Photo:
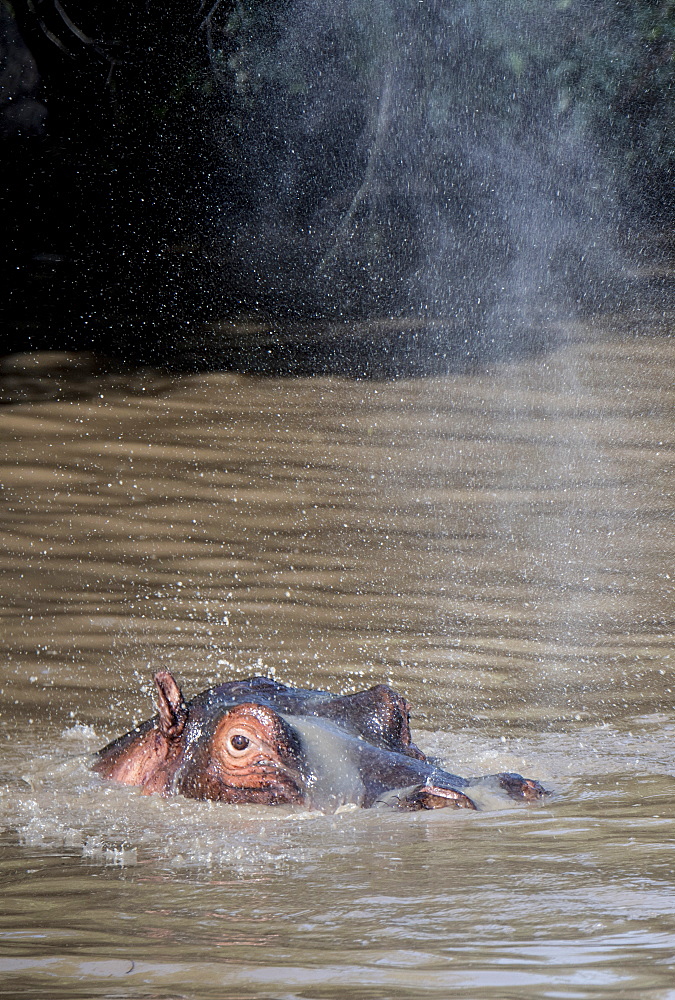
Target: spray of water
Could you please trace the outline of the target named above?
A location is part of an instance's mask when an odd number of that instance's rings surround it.
[[[247,308],[286,307],[297,315],[390,316],[444,319],[443,337],[458,332],[489,344],[525,335],[590,300],[606,296],[617,273],[616,238],[619,216],[615,178],[618,162],[615,147],[603,135],[597,110],[624,65],[606,55],[599,71],[599,51],[629,51],[638,43],[628,10],[610,3],[540,2],[495,5],[484,0],[454,4],[400,0],[340,0],[331,6],[312,0],[291,0],[272,11],[243,1],[225,16],[217,6],[207,18],[211,65],[225,97],[217,126],[218,164],[211,193],[214,233],[227,279]]]

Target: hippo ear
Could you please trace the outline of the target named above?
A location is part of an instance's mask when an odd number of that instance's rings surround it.
[[[154,676],[154,680],[157,690],[157,699],[159,719],[159,728],[162,734],[168,739],[177,738],[182,733],[188,716],[188,711],[180,688],[170,671],[163,670],[157,672]]]
[[[409,722],[409,706],[407,701],[389,686],[381,684],[355,694],[337,697],[329,696],[313,705],[312,710],[315,714],[329,718],[356,731],[363,739],[376,745],[424,761],[427,757],[412,743]]]

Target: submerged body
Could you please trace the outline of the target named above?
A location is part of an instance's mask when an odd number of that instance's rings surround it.
[[[225,683],[203,691],[186,704],[178,684],[167,670],[155,674],[159,713],[99,751],[93,767],[101,776],[142,788],[144,793],[174,794],[233,803],[294,804],[331,811],[349,802],[367,808],[382,804],[408,809],[428,809],[446,806],[477,808],[466,791],[486,784],[502,789],[513,798],[531,800],[547,794],[538,782],[508,773],[467,780],[438,768],[411,742],[408,702],[384,684],[352,695],[335,696],[326,692],[291,688],[263,677]]]

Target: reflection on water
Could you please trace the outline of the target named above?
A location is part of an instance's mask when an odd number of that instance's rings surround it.
[[[4,830],[1,976],[20,997],[414,997],[673,997],[673,652],[673,341],[627,323],[626,336],[578,330],[561,351],[479,372],[383,382],[212,374],[162,381],[148,372],[133,382],[101,375],[62,397],[3,409],[0,612],[2,616],[0,827]],[[171,666],[190,695],[218,679],[266,671],[291,684],[347,691],[386,679],[408,695],[417,743],[460,774],[516,770],[541,779],[557,794],[532,808],[513,805],[475,815],[344,812],[331,816],[141,797],[135,789],[103,785],[86,767],[86,754],[151,713],[148,681],[159,665]]]

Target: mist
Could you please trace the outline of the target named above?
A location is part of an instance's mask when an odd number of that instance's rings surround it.
[[[548,321],[608,296],[621,271],[620,234],[623,221],[616,136],[603,136],[599,88],[609,82],[586,80],[595,46],[617,47],[624,53],[639,40],[632,37],[630,17],[613,3],[490,3],[484,0],[460,4],[403,0],[322,4],[312,0],[294,0],[270,9],[244,3],[220,19],[218,7],[205,22],[213,75],[224,98],[215,123],[216,169],[207,183],[210,231],[225,283],[236,289],[243,307],[345,317],[382,315],[439,318],[475,336],[513,333],[513,327]]]

